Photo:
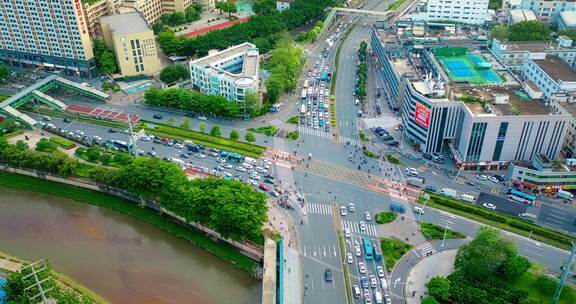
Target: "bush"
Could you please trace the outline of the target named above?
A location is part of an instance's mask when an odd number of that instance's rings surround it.
[[[375,153],[374,153],[371,151],[367,149],[363,149],[363,154],[368,157],[373,158],[377,157],[376,156]]]
[[[288,118],[287,123],[292,124],[293,124],[297,125],[299,122],[299,117],[298,115],[294,115],[296,116],[292,116],[289,120]]]
[[[465,235],[457,232],[452,231],[451,229],[447,229],[443,227],[428,223],[420,222],[420,229],[423,235],[428,239],[435,239],[437,240],[445,238],[447,239],[458,238],[465,238]]]
[[[375,220],[377,224],[384,224],[389,223],[393,221],[397,218],[397,213],[395,212],[381,212],[377,214],[376,213]]]
[[[299,137],[299,131],[295,130],[296,131],[292,131],[287,134],[287,139],[292,140],[297,140]]]
[[[254,142],[256,139],[253,133],[249,132],[248,131],[245,135],[245,140],[249,142]]]
[[[51,141],[57,144],[65,149],[71,149],[75,147],[77,145],[72,141],[64,138],[58,137],[51,137],[50,140]]]
[[[386,159],[387,157],[388,162],[392,163],[390,164],[400,165],[402,164],[398,159],[393,156],[389,154],[386,154]]]
[[[58,146],[53,142],[45,138],[42,138],[37,142],[35,150],[38,151],[42,152],[46,152],[50,153],[56,151]]]
[[[275,135],[278,130],[278,127],[276,126],[262,126],[264,127],[252,128],[247,129],[255,133],[263,134],[267,136],[271,136]]]
[[[386,266],[391,272],[396,263],[403,255],[409,251],[412,247],[411,245],[398,240],[391,239],[385,238],[381,238],[381,244],[382,252],[386,262]]]

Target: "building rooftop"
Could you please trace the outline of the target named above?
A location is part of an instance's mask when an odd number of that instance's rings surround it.
[[[506,52],[521,52],[526,51],[532,53],[543,53],[548,50],[552,50],[565,49],[565,48],[561,46],[556,42],[547,42],[543,41],[537,42],[523,42],[525,41],[508,42],[500,41],[501,44],[506,46]]]
[[[532,60],[550,77],[556,81],[571,82],[576,81],[576,73],[567,65],[565,61],[560,58],[556,56],[551,55],[547,55],[544,59]]]
[[[539,100],[529,98],[521,87],[503,87],[481,88],[459,88],[452,90],[456,100],[463,96],[470,96],[477,97],[491,102],[484,104],[476,102],[463,102],[466,106],[473,114],[482,115],[508,116],[527,115],[547,115],[551,114],[550,109],[544,106]]]
[[[509,11],[510,17],[512,23],[516,23],[524,21],[535,21],[538,19],[532,10],[517,9],[519,10],[511,10]]]
[[[100,20],[101,24],[108,24],[112,28],[114,35],[125,35],[135,33],[139,33],[147,31],[150,31],[146,22],[139,13],[135,12],[121,14],[103,17]]]
[[[258,75],[259,52],[255,45],[247,42],[219,51],[210,51],[208,55],[204,57],[191,61],[190,64],[198,66],[209,67],[219,72],[225,73],[234,77],[240,76],[251,77],[257,77]],[[238,56],[243,56],[243,61],[241,73],[235,73],[228,71],[224,68],[219,66],[220,63],[226,60]]]
[[[562,20],[566,27],[572,28],[576,27],[576,11],[561,11],[559,16]]]

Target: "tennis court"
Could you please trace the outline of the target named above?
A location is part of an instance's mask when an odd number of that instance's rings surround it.
[[[437,53],[436,56],[451,80],[459,82],[466,81],[474,84],[497,83],[503,82],[502,78],[492,69],[492,65],[485,60],[482,56],[474,54],[466,54],[454,56],[443,56]]]

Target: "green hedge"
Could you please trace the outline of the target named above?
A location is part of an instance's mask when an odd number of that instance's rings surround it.
[[[380,238],[381,243],[381,247],[384,258],[386,262],[386,266],[389,271],[392,271],[397,261],[401,259],[401,257],[409,251],[413,246],[398,240],[385,238]]]
[[[532,238],[563,249],[569,249],[574,238],[570,236],[536,224],[528,222],[518,218],[506,215],[478,206],[469,204],[455,199],[449,198],[428,192],[430,198],[428,205],[470,218],[478,221],[498,227],[502,229],[526,236],[532,234]],[[419,200],[420,204],[424,201],[422,197]]]
[[[377,214],[376,213],[375,220],[377,224],[384,224],[389,223],[393,221],[397,218],[397,213],[395,212],[381,212]]]
[[[221,137],[218,137],[203,133],[191,130],[187,130],[166,125],[149,122],[151,124],[155,125],[155,128],[145,127],[148,133],[163,137],[168,137],[183,140],[191,140],[196,143],[208,146],[242,154],[253,157],[260,157],[266,149],[266,147],[234,140]]]
[[[431,239],[440,240],[444,238],[444,232],[446,232],[445,237],[446,239],[461,238],[467,237],[463,233],[456,232],[448,228],[443,227],[428,223],[420,222],[420,229],[422,233],[427,239]]]
[[[278,130],[278,127],[274,126],[262,126],[264,127],[252,128],[247,129],[255,133],[263,134],[267,136],[271,136],[275,135]]]

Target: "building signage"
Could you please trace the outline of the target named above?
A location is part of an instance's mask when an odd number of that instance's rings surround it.
[[[416,123],[423,127],[427,129],[428,128],[431,114],[431,110],[424,105],[420,103],[417,102],[416,105],[415,115],[414,119]]]
[[[86,26],[84,19],[84,16],[82,10],[82,5],[80,0],[74,0],[76,11],[78,18],[79,23],[83,34],[86,34],[87,31]]]

